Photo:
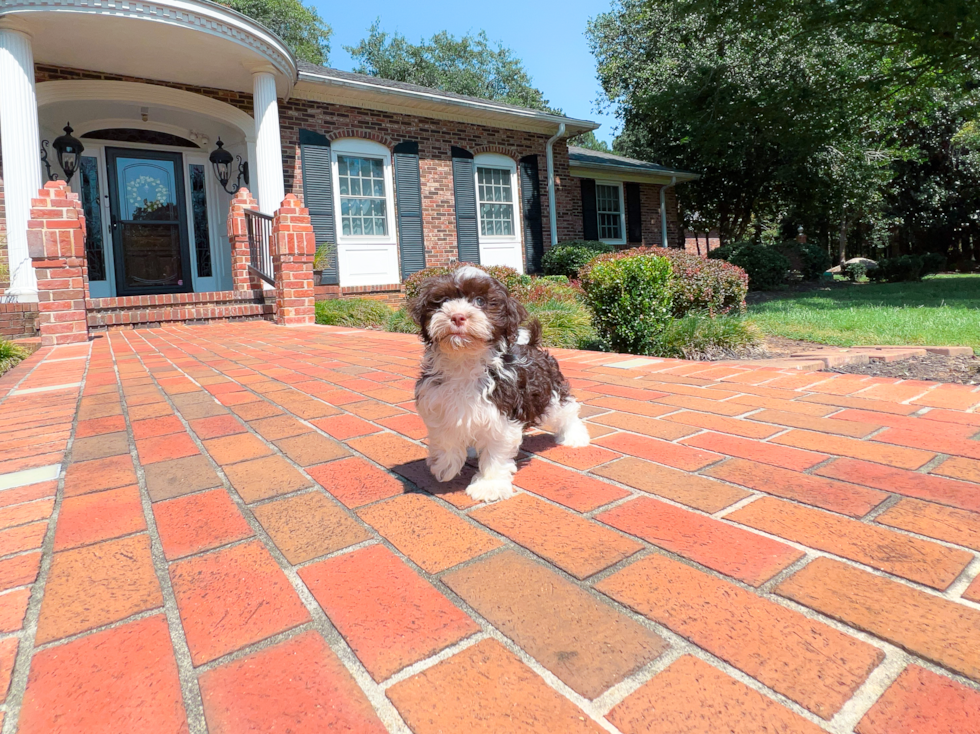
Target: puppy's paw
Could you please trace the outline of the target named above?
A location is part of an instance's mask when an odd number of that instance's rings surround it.
[[[449,453],[439,453],[437,454],[431,454],[426,458],[426,463],[432,475],[440,482],[447,482],[451,480],[459,474],[466,459],[466,455],[457,456]]]
[[[575,448],[580,448],[587,447],[590,443],[590,437],[587,429],[585,425],[582,421],[578,421],[566,429],[561,435],[555,437],[558,444],[564,446]]]
[[[472,499],[479,502],[494,502],[500,500],[507,499],[515,495],[510,479],[489,478],[485,479],[476,478],[467,488],[466,493]]]

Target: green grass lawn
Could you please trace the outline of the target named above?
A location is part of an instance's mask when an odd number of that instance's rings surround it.
[[[785,294],[749,306],[749,316],[767,334],[840,346],[873,345],[969,345],[980,355],[980,275],[938,275],[916,283],[838,285],[819,290]]]

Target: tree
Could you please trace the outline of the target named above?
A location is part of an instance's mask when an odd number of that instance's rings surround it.
[[[485,32],[458,38],[444,31],[416,44],[410,43],[402,34],[388,34],[380,29],[380,20],[376,20],[369,30],[369,35],[357,45],[345,48],[359,64],[354,71],[392,80],[415,84],[448,92],[553,112],[540,90],[534,87],[521,61],[514,57],[510,49],[490,42]]]
[[[323,66],[328,63],[332,30],[321,18],[314,8],[306,6],[299,0],[219,0],[225,5],[259,22],[282,39],[298,59]]]
[[[879,69],[879,73],[864,80],[871,89],[885,90],[882,83],[906,85],[918,83],[931,74],[957,75],[975,84],[980,68],[980,0],[804,0],[681,0],[690,11],[705,13],[711,24],[724,23],[727,18],[742,17],[749,24],[766,27],[790,21],[798,25],[802,34],[822,33],[832,29],[851,45],[890,57],[891,63]]]
[[[616,147],[631,156],[702,174],[700,180],[684,185],[685,217],[697,214],[703,224],[718,228],[723,242],[745,238],[751,226],[759,238],[764,223],[793,204],[786,199],[804,178],[813,176],[815,161],[834,147],[853,147],[871,132],[850,95],[850,83],[863,69],[851,59],[853,50],[828,31],[820,36],[802,37],[791,23],[760,29],[734,17],[725,22],[709,22],[708,16],[668,0],[621,0],[610,12],[596,17],[588,31],[604,92],[624,122]],[[866,64],[867,57],[858,53],[853,55]]]
[[[593,130],[568,139],[568,144],[601,152],[612,153],[612,148],[605,141],[598,139]]]

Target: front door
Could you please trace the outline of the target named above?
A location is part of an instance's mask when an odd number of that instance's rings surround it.
[[[192,286],[182,154],[170,152],[107,148],[106,153],[112,236],[117,292],[118,296],[190,292]]]

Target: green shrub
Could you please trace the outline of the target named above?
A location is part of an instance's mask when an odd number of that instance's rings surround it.
[[[790,266],[789,260],[775,248],[752,243],[744,243],[735,246],[728,258],[728,262],[743,269],[748,276],[748,286],[750,290],[773,290],[785,283],[787,272]]]
[[[942,272],[947,268],[947,256],[939,253],[928,253],[922,256],[923,265],[922,272],[923,276],[935,274]]]
[[[612,246],[600,241],[580,240],[559,242],[542,257],[542,267],[545,275],[561,275],[571,279],[578,279],[580,270],[584,266],[598,254],[610,253],[615,250]]]
[[[641,247],[600,256],[591,264],[641,254],[666,258],[670,262],[674,278],[672,313],[677,318],[693,312],[703,312],[712,315],[723,315],[735,313],[744,313],[748,280],[745,272],[738,267],[716,259],[709,260],[682,250],[654,247]]]
[[[10,341],[0,339],[0,376],[14,367],[28,355],[26,350]]]
[[[322,271],[330,268],[335,264],[336,245],[331,243],[323,243],[317,246],[314,256],[313,267],[313,271]]]
[[[516,270],[506,266],[485,266],[472,263],[455,262],[448,266],[434,266],[418,271],[405,280],[404,287],[406,299],[410,301],[418,295],[422,283],[430,277],[449,274],[465,266],[472,266],[484,271],[504,284],[508,291],[515,292],[523,282],[531,280],[529,276],[523,275]]]
[[[327,325],[366,328],[385,328],[392,318],[393,308],[380,301],[360,298],[319,301],[315,303],[316,324]]]
[[[866,276],[867,268],[863,262],[858,261],[846,264],[843,269],[843,274],[852,282],[858,282]]]
[[[658,341],[655,356],[681,358],[694,360],[715,359],[738,356],[740,352],[759,344],[761,340],[760,332],[752,323],[742,317],[711,317],[704,314],[692,314],[679,319],[673,319],[668,322]]]
[[[558,300],[560,301],[541,301],[526,304],[530,318],[538,318],[542,327],[542,344],[547,347],[566,348],[584,348],[595,341],[596,334],[592,321],[592,314],[582,302]]]
[[[710,259],[727,261],[736,249],[736,245],[730,243],[708,251],[707,257]]]
[[[599,335],[607,340],[615,351],[639,354],[651,354],[659,336],[672,313],[673,296],[671,263],[667,258],[638,253],[631,256],[592,261],[580,274],[587,301],[593,313],[593,320]]]
[[[389,332],[417,334],[419,329],[404,307],[393,312],[385,326],[385,330]]]
[[[924,262],[921,257],[912,255],[905,255],[899,257],[883,259],[878,262],[878,268],[870,272],[869,276],[872,280],[880,282],[909,282],[922,280]]]
[[[516,299],[526,306],[536,303],[553,302],[575,303],[583,301],[583,294],[580,287],[568,283],[567,278],[564,283],[542,278],[533,278],[526,284],[522,284],[512,293]]]
[[[830,257],[827,253],[827,249],[811,242],[796,242],[792,240],[783,244],[782,253],[790,260],[790,268],[799,272],[802,279],[807,281],[818,280],[830,267]]]

